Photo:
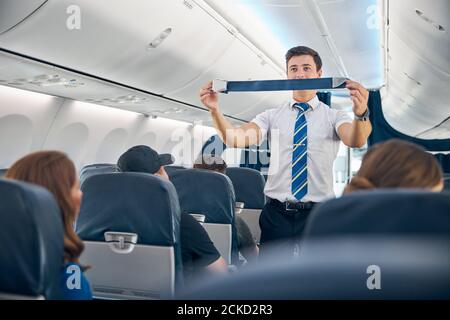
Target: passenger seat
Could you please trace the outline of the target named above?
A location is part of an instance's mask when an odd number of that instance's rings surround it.
[[[60,278],[63,266],[64,249],[63,244],[64,232],[59,208],[52,194],[42,187],[31,184],[9,180],[0,180],[0,271],[0,299],[60,299]]]
[[[237,213],[248,225],[257,243],[259,243],[261,231],[259,224],[259,219],[262,209],[265,204],[265,197],[264,192],[265,180],[261,173],[257,170],[249,168],[237,167],[228,167],[226,173],[232,182],[236,197],[237,207],[242,202],[242,210],[237,211]]]
[[[304,240],[327,237],[346,236],[353,236],[357,237],[373,235],[396,236],[450,236],[450,192],[431,192],[415,189],[378,189],[380,190],[356,192],[325,202],[313,209],[308,220],[303,236]]]
[[[203,225],[217,249],[224,259],[230,264],[238,265],[239,253],[238,255],[237,233],[234,221],[235,207],[235,198],[232,184],[228,177],[224,175],[210,170],[194,169],[186,169],[168,172],[169,176],[177,191],[180,202],[181,210],[189,214],[200,214],[205,216],[205,222]]]
[[[180,211],[178,198],[174,186],[168,181],[156,176],[144,173],[111,173],[95,175],[87,178],[81,187],[84,195],[76,228],[77,233],[85,242],[86,247],[81,258],[83,264],[93,266],[85,273],[93,288],[93,296],[99,298],[142,299],[163,299],[172,297],[177,286],[182,284],[182,268],[180,242]]]
[[[80,172],[80,187],[88,177],[98,174],[110,173],[119,172],[119,170],[116,164],[102,163],[98,163],[100,164],[93,164],[87,165],[82,168]]]

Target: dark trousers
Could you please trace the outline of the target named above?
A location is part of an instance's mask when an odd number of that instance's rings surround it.
[[[261,213],[259,223],[261,230],[261,235],[260,244],[261,252],[270,247],[271,243],[275,245],[277,243],[284,247],[283,249],[288,250],[292,248],[298,243],[304,229],[308,217],[311,210],[301,209],[303,210],[287,211],[284,204],[275,200],[270,199],[265,205]]]

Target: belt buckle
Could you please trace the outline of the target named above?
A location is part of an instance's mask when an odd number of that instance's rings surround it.
[[[298,209],[296,208],[292,208],[288,207],[291,205],[292,206],[296,205],[296,203],[292,203],[287,201],[285,203],[285,210],[288,211],[298,211]]]

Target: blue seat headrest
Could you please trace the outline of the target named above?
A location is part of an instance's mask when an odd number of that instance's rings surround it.
[[[104,241],[104,232],[109,231],[126,232],[138,234],[138,244],[169,246],[179,243],[179,235],[180,211],[178,199],[175,189],[171,182],[147,173],[133,173],[115,173],[94,175],[88,178],[82,186],[83,200],[76,226],[77,233],[83,240],[96,241]]]
[[[232,224],[234,220],[235,197],[232,184],[229,178],[222,174],[212,171],[200,169],[186,169],[184,170],[177,170],[170,173],[169,176],[177,191],[180,202],[181,210],[187,213],[197,213],[205,215],[205,222],[210,223],[215,223]]]
[[[266,258],[256,264],[250,265],[231,277],[219,277],[207,280],[196,287],[192,287],[177,298],[181,299],[250,300],[305,299],[450,299],[450,238],[393,238],[371,237],[366,239],[344,238],[332,238],[319,241],[310,241],[301,245],[299,256],[295,258],[281,255],[277,252],[270,252]],[[378,290],[374,279],[377,271],[379,276]]]
[[[174,172],[178,170],[182,170],[186,169],[186,168],[182,166],[168,165],[166,166],[164,166],[165,171],[166,171],[169,176]]]
[[[6,173],[8,169],[0,169],[0,178],[2,178]]]
[[[0,181],[0,193],[2,198],[0,202],[0,292],[31,296],[43,296],[47,299],[56,299],[60,298],[59,292],[60,276],[63,265],[64,251],[64,234],[60,210],[52,194],[44,188],[36,185],[4,179]]]
[[[80,185],[82,185],[87,178],[94,175],[108,173],[119,172],[119,170],[116,164],[110,164],[103,163],[99,164],[95,164],[87,165],[82,168],[80,172]]]
[[[251,209],[262,209],[265,204],[265,199],[264,190],[265,182],[264,178],[261,173],[257,170],[249,168],[237,167],[231,167],[227,168],[226,175],[231,179],[234,189],[236,196],[236,201],[241,202],[245,204],[244,208]]]
[[[411,235],[415,234],[450,235],[450,194],[429,192],[421,190],[401,189],[380,189],[378,190],[357,192],[325,202],[312,211],[304,231],[304,238],[320,236],[333,236],[353,234],[374,234]]]

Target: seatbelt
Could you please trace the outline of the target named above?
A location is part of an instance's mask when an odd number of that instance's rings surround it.
[[[307,90],[330,89],[336,89],[345,88],[347,78],[337,77],[331,78],[298,79],[282,80],[267,80],[245,81],[237,81],[215,80],[213,82],[212,91],[223,93],[234,92],[268,91],[298,90]]]

